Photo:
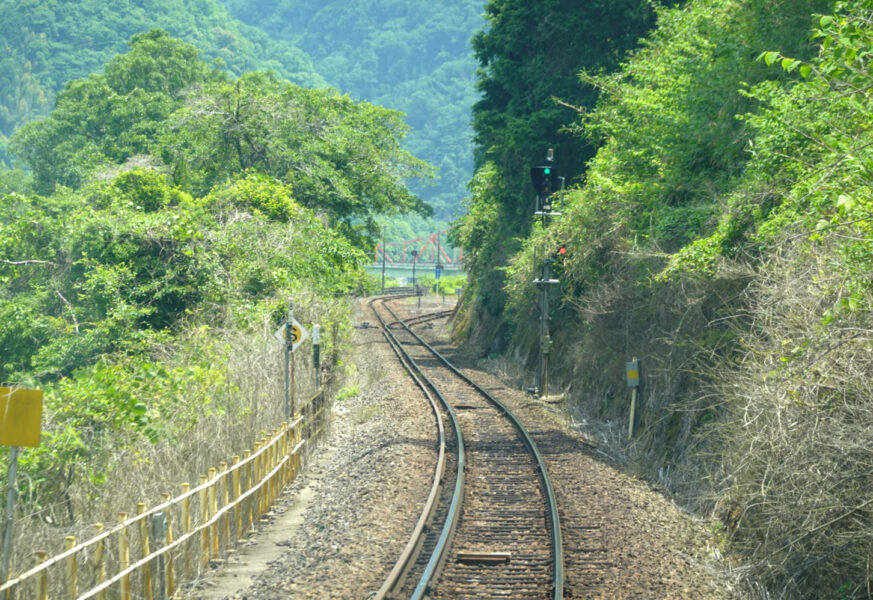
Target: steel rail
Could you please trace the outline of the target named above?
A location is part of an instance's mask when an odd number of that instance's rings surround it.
[[[437,465],[435,469],[431,490],[421,514],[405,547],[388,577],[372,599],[374,600],[384,600],[390,593],[395,592],[416,557],[416,550],[419,546],[426,523],[432,518],[445,469],[446,457],[446,438],[442,416],[435,400],[402,349],[399,342],[387,326],[379,313],[373,306],[375,300],[371,300],[370,306],[383,328],[383,334],[397,357],[413,378],[416,384],[424,393],[430,404],[436,421],[439,434],[439,449]]]
[[[444,317],[449,315],[454,311],[450,310],[445,310],[436,312],[428,313],[412,317],[406,320],[406,324],[413,324],[417,325],[428,321],[433,320]]]
[[[385,582],[373,598],[381,600],[396,589],[411,566],[418,557],[416,551],[423,540],[422,534],[426,524],[434,512],[445,467],[445,433],[437,405],[427,388],[431,388],[439,399],[451,419],[457,442],[458,450],[457,474],[450,509],[438,543],[425,570],[425,574],[432,573],[441,560],[456,525],[463,491],[465,455],[463,438],[457,416],[449,403],[432,381],[425,375],[394,334],[373,305],[379,298],[369,301],[370,307],[383,328],[383,333],[394,351],[427,397],[431,405],[437,420],[440,433],[440,452],[435,476],[427,502],[404,550]],[[419,594],[418,586],[410,598],[421,599],[426,590],[426,585]],[[381,298],[384,307],[385,298]]]
[[[548,503],[554,559],[554,600],[563,600],[564,596],[563,591],[564,578],[563,569],[563,552],[561,531],[556,499],[545,462],[534,441],[516,416],[502,403],[460,371],[449,361],[408,326],[390,307],[383,303],[387,311],[415,338],[455,374],[466,382],[490,402],[503,411],[519,433],[535,459]]]

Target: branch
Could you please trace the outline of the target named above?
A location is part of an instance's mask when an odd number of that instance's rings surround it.
[[[75,325],[75,332],[78,334],[80,331],[79,323],[76,317],[72,306],[67,299],[63,296],[59,290],[56,290],[56,293],[63,302],[67,307],[69,311],[73,321]]]
[[[0,263],[13,266],[31,264],[42,264],[54,266],[58,266],[57,264],[51,261],[37,260],[32,260],[12,261],[0,259]]]

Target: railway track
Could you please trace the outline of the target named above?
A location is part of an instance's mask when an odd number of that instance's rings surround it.
[[[429,399],[439,437],[439,456],[429,497],[406,548],[376,598],[418,598],[445,599],[505,598],[513,600],[563,599],[563,560],[561,534],[555,498],[544,462],[528,432],[503,404],[461,373],[411,329],[389,306],[387,297],[371,301],[370,306],[397,356]],[[409,319],[417,325],[449,315],[447,310]]]

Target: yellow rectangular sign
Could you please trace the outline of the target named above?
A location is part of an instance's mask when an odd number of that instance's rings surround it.
[[[43,391],[36,389],[0,387],[0,445],[36,447],[40,445],[41,422],[43,403]]]

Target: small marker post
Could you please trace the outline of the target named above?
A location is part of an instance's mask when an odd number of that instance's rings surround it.
[[[635,423],[637,398],[640,385],[639,364],[639,360],[635,358],[631,361],[626,363],[626,372],[627,384],[631,389],[631,398],[629,419],[628,432],[628,437],[630,440],[633,436]]]

